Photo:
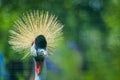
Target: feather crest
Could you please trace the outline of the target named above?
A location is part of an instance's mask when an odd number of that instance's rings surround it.
[[[10,30],[10,37],[9,44],[12,45],[13,50],[18,51],[16,52],[24,51],[28,52],[24,55],[27,56],[29,53],[30,55],[30,50],[32,42],[33,42],[38,35],[44,35],[47,41],[47,50],[49,53],[53,52],[57,45],[57,43],[61,38],[62,40],[62,31],[63,25],[58,21],[56,16],[55,15],[51,15],[47,12],[43,12],[35,11],[32,13],[33,12],[28,12],[24,14],[23,15],[22,17],[17,19],[14,24],[14,29]]]

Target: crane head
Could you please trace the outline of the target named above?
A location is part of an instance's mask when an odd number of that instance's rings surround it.
[[[42,65],[44,61],[45,56],[47,56],[47,50],[46,52],[47,42],[44,36],[43,35],[39,35],[39,37],[38,35],[33,43],[32,42],[31,52],[35,60],[36,66],[36,73],[39,74],[40,74],[42,69]]]
[[[34,57],[43,56],[43,57],[47,56],[47,50],[46,52],[47,42],[44,36],[42,35],[38,35],[40,36],[37,36],[35,40],[32,44],[31,50],[32,54]]]

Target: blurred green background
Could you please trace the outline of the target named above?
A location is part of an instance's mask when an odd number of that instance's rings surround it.
[[[32,65],[31,57],[24,60],[20,59],[24,56],[13,51],[8,43],[9,37],[9,31],[13,26],[13,24],[17,17],[21,15],[25,12],[29,10],[33,10],[48,11],[53,14],[54,14],[59,17],[58,18],[64,25],[63,31],[64,35],[64,39],[61,43],[59,49],[58,47],[54,55],[49,56],[50,59],[57,69],[55,70],[48,70],[47,73],[47,80],[120,80],[120,0],[0,0],[0,52],[2,57],[0,57],[0,80],[29,80],[31,72],[30,74],[29,70],[30,72]]]

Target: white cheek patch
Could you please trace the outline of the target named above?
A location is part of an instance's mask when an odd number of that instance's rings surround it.
[[[31,54],[35,57],[38,55],[48,56],[48,54],[46,50],[42,49],[38,49],[38,51],[36,51],[35,46],[35,44],[33,44],[33,46],[31,48]]]
[[[31,52],[33,56],[37,56],[35,47],[34,46],[36,45],[33,44],[32,48],[31,46]]]
[[[41,55],[48,56],[47,51],[43,49],[38,49],[39,54],[37,55]]]
[[[44,53],[45,56],[48,56],[48,54],[46,50]]]

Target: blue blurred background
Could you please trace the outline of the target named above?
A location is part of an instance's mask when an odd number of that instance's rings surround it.
[[[33,63],[31,58],[28,58],[24,60],[20,59],[24,56],[13,51],[8,43],[9,37],[9,31],[13,26],[13,24],[17,17],[21,15],[25,12],[29,10],[33,10],[48,11],[53,14],[54,14],[59,17],[58,18],[64,25],[63,31],[64,35],[64,40],[61,42],[54,55],[49,56],[49,59],[46,60],[47,64],[48,64],[47,69],[48,67],[47,74],[47,80],[120,80],[120,0],[0,0],[0,80],[29,80],[31,76],[31,72]]]

